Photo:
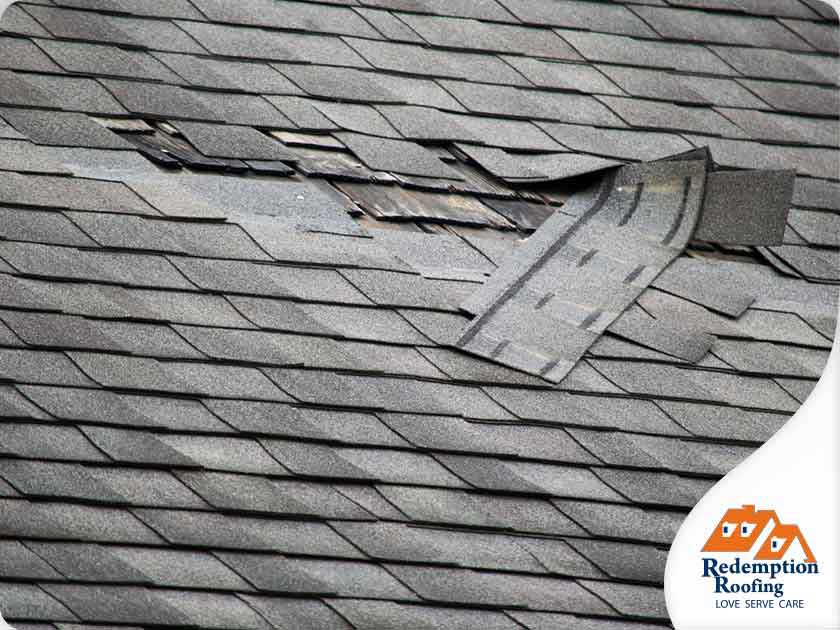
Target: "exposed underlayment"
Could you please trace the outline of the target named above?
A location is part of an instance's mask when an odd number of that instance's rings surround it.
[[[7,10],[0,26],[0,611],[19,630],[175,630],[655,630],[669,627],[661,586],[667,549],[684,517],[710,487],[778,430],[803,402],[822,371],[835,333],[840,247],[836,14],[821,1],[679,0],[329,0],[27,0]]]

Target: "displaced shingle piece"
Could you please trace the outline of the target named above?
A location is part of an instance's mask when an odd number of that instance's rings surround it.
[[[399,173],[458,180],[462,178],[458,173],[446,165],[431,152],[417,144],[411,142],[382,138],[377,138],[350,133],[340,133],[336,136],[348,146],[353,153],[369,167],[376,170],[391,171]]]
[[[691,145],[677,134],[667,134],[648,131],[615,129],[601,129],[587,126],[545,122],[538,125],[559,142],[572,150],[608,156],[622,159],[653,160],[676,154],[691,149]]]
[[[516,259],[500,269],[480,290],[472,294],[462,307],[477,316],[457,344],[461,349],[559,383],[609,324],[638,297],[645,285],[675,257],[694,229],[700,209],[705,168],[701,162],[664,162],[640,172],[629,166],[568,201],[563,212],[581,212],[577,220],[564,213],[555,213],[518,251]],[[623,231],[645,233],[646,245],[637,249],[618,246]],[[594,299],[591,289],[599,285],[605,293]],[[525,319],[532,323],[526,330],[518,324]],[[653,182],[669,182],[657,190]]]
[[[212,157],[222,157],[246,159],[275,160],[289,159],[292,155],[278,142],[250,127],[227,125],[216,125],[201,123],[178,122],[176,127],[205,155]]]
[[[172,204],[170,189],[165,184],[166,180],[152,180],[156,184],[160,182],[165,185],[156,192],[160,199],[158,205],[176,216],[190,210],[195,199],[214,209],[217,216],[221,211],[253,236],[263,231],[270,233],[278,230],[308,230],[325,231],[340,234],[359,234],[361,230],[348,214],[351,204],[331,187],[313,180],[276,182],[259,178],[223,177],[212,175],[192,175],[178,180],[190,192],[183,204]]]
[[[810,45],[773,19],[734,16],[666,8],[644,6],[635,8],[636,12],[664,37],[668,38],[704,42],[710,42],[792,50],[811,50]],[[698,24],[702,25],[701,29],[696,28]]]
[[[794,173],[786,172],[761,171],[761,172],[712,173],[708,175],[702,216],[695,235],[695,239],[749,245],[768,245],[781,243],[788,211],[793,193]]]
[[[616,167],[623,163],[603,158],[569,153],[538,154],[525,156],[518,154],[510,154],[501,149],[474,146],[459,144],[458,148],[485,169],[497,177],[512,184],[535,184],[560,180],[588,175]]]

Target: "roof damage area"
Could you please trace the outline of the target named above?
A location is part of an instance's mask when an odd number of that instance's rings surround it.
[[[19,630],[178,628],[254,630],[565,630],[652,630],[669,627],[662,586],[667,549],[684,517],[711,486],[777,431],[807,398],[826,361],[836,327],[840,222],[836,14],[818,0],[328,0],[25,0],[4,12],[0,31],[0,612]]]

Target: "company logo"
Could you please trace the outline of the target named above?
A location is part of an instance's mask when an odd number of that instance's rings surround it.
[[[740,508],[732,508],[726,511],[702,548],[704,553],[702,577],[713,580],[715,594],[725,595],[756,594],[770,594],[775,598],[783,598],[785,589],[785,581],[792,576],[811,576],[819,573],[818,563],[804,535],[797,524],[783,524],[774,510],[756,510],[755,505],[745,505]],[[773,601],[752,599],[745,602],[745,607],[775,607]],[[779,603],[779,608],[804,607],[804,600],[784,600]],[[738,599],[726,599],[716,602],[716,607],[742,607]]]
[[[701,551],[707,552],[726,553],[751,553],[755,548],[754,559],[759,560],[780,560],[789,555],[796,559],[802,558],[806,562],[815,564],[816,560],[803,534],[797,525],[782,524],[775,511],[769,510],[756,510],[754,505],[747,505],[741,508],[728,509]]]

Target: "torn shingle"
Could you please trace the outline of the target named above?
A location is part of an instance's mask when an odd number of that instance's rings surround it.
[[[530,240],[519,249],[517,260],[499,271],[466,303],[465,308],[477,316],[459,341],[459,348],[559,383],[606,327],[637,298],[641,291],[687,241],[697,220],[701,205],[704,169],[700,163],[681,163],[676,168],[662,167],[636,173],[633,167],[619,170],[615,178],[607,177],[600,186],[568,202],[564,209],[574,207],[582,214],[577,219],[558,213],[551,217]],[[625,228],[649,232],[650,246],[636,250],[617,247],[617,242],[625,240],[618,234]],[[645,179],[668,182],[667,187],[645,194]],[[592,286],[603,286],[606,293],[601,301],[592,300]],[[533,323],[526,332],[515,323],[527,319]],[[611,230],[616,230],[611,245],[603,236]],[[553,288],[563,283],[563,292]],[[563,347],[561,354],[552,349]],[[586,285],[587,298],[582,296]]]

